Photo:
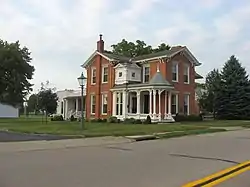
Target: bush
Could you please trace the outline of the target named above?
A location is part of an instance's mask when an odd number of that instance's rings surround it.
[[[151,117],[148,115],[146,119],[143,123],[144,124],[151,124],[152,122],[151,121]]]
[[[71,115],[70,119],[71,123],[72,121],[76,121],[78,119],[76,118],[72,115]]]
[[[119,123],[121,121],[117,119],[118,118],[114,116],[110,116],[107,120],[108,123]]]
[[[176,114],[176,116],[174,118],[176,122],[180,122],[184,121],[188,122],[189,121],[195,122],[193,121],[202,121],[203,119],[202,115],[184,115]]]
[[[61,115],[56,115],[52,117],[51,116],[51,121],[64,121],[63,116]]]
[[[135,124],[135,121],[137,121],[133,118],[125,118],[122,123],[127,124]]]
[[[137,124],[142,124],[142,121],[140,119],[136,119],[134,123]]]

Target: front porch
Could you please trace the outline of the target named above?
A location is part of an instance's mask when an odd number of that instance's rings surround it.
[[[113,91],[113,116],[115,116],[119,119],[123,120],[126,118],[132,118],[144,120],[146,119],[148,115],[151,117],[152,122],[174,122],[172,115],[171,109],[173,108],[173,113],[176,113],[176,103],[171,103],[171,89],[154,88],[142,89],[133,90],[129,89],[120,91]]]

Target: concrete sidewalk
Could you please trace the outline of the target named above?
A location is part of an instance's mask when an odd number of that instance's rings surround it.
[[[97,146],[106,145],[119,144],[124,143],[128,143],[133,142],[133,140],[121,137],[98,137],[96,138],[92,138],[72,139],[60,140],[40,141],[32,141],[18,142],[14,142],[0,143],[0,153],[7,152],[16,152],[29,151],[39,150],[60,149],[69,148],[80,147]]]

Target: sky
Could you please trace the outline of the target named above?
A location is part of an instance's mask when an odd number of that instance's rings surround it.
[[[34,77],[32,81],[34,85],[34,93],[38,90],[41,82],[45,82],[49,79],[50,84],[58,90],[67,89],[78,89],[78,84],[77,79],[83,70],[80,66],[96,49],[96,43],[99,37],[99,34],[103,34],[106,49],[109,50],[111,45],[120,42],[123,38],[129,41],[144,40],[148,45],[156,46],[162,42],[172,45],[185,45],[203,65],[196,68],[198,73],[204,76],[214,68],[221,68],[231,55],[235,55],[246,69],[250,72],[250,0],[183,0],[179,1],[165,0],[75,0],[0,0],[0,38],[5,41],[12,42],[19,40],[22,46],[28,47],[32,54],[32,63],[35,67]]]

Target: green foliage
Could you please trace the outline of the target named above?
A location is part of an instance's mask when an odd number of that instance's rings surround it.
[[[112,116],[110,116],[107,120],[108,123],[118,123],[120,121],[116,118],[118,117]]]
[[[0,102],[9,104],[15,106],[20,106],[24,102],[25,98],[32,90],[32,84],[28,81],[32,79],[34,71],[35,71],[34,67],[30,65],[31,59],[29,50],[25,47],[21,47],[18,41],[14,43],[10,43],[0,40]]]
[[[37,94],[33,94],[29,97],[28,102],[28,112],[33,112],[37,113],[38,107],[38,98]]]
[[[177,114],[174,118],[176,122],[186,122],[191,121],[189,122],[193,121],[192,122],[198,121],[202,121],[203,120],[202,115],[183,115]]]
[[[221,119],[242,119],[250,117],[250,85],[247,73],[245,69],[238,60],[235,56],[231,56],[229,60],[225,64],[222,70],[221,75],[221,82],[220,89],[218,93],[218,96],[216,100],[217,113],[217,117]]]
[[[49,83],[47,80],[46,85],[42,83],[41,85],[41,89],[37,95],[38,97],[38,109],[44,111],[46,111],[47,115],[48,113],[52,114],[56,112],[57,105],[57,101],[58,99],[57,95],[54,91],[54,88],[50,88],[48,87]]]
[[[148,115],[145,121],[143,121],[143,124],[151,124],[152,123],[151,119],[152,118]]]
[[[165,50],[169,50],[170,48],[170,46],[165,44],[165,43],[160,44],[157,48],[152,48],[152,46],[146,44],[144,41],[138,40],[135,43],[131,42],[126,41],[128,40],[123,39],[122,41],[118,43],[111,46],[112,48],[112,53],[129,57],[135,57],[143,55],[150,54],[154,52],[164,51]],[[108,52],[107,50],[106,52]]]
[[[103,123],[107,122],[107,119],[103,119],[100,118],[96,119],[90,119],[90,122],[93,123]]]
[[[51,116],[51,121],[64,121],[63,116],[61,115],[56,115],[52,117]]]

